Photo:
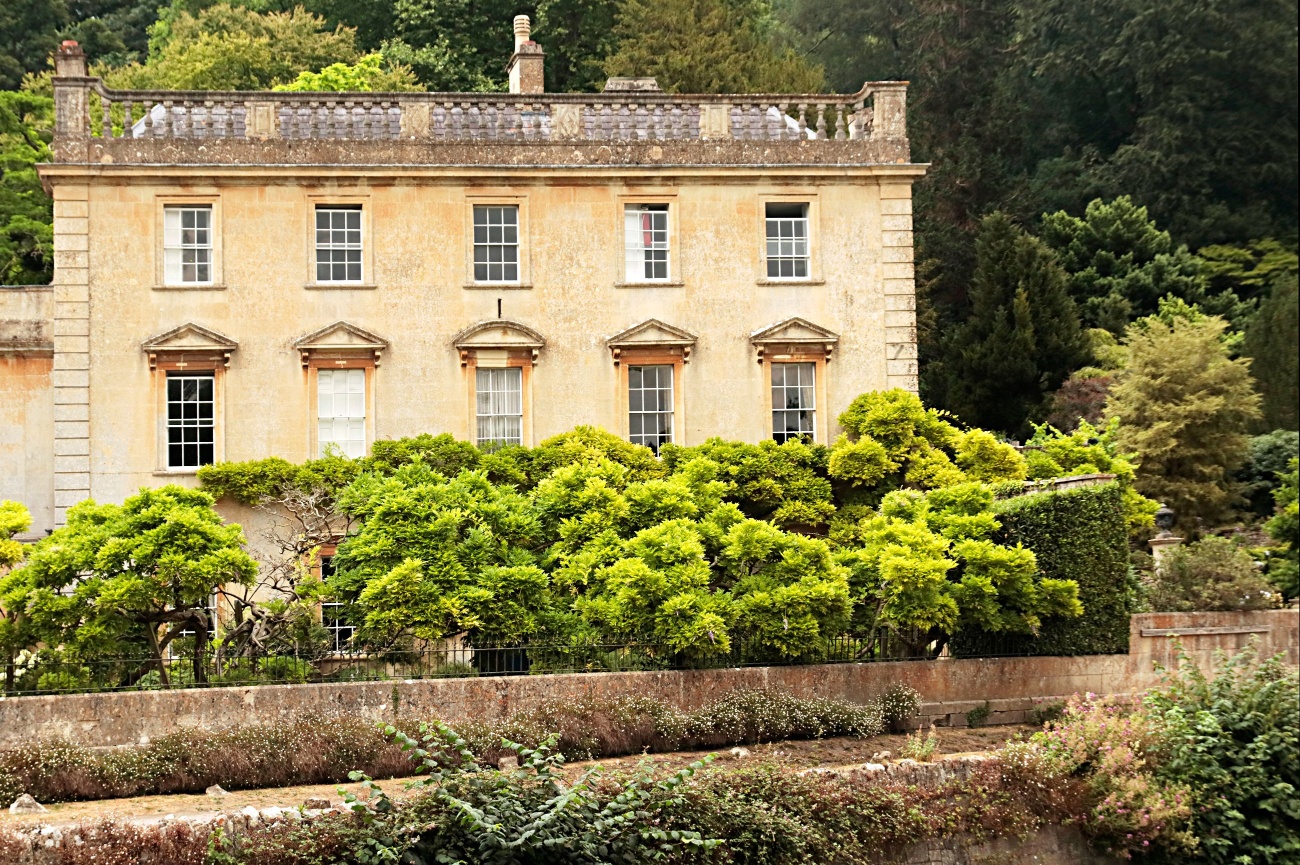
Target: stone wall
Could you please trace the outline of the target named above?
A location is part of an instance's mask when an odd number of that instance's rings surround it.
[[[51,324],[55,293],[51,286],[0,286],[0,500],[15,500],[27,506],[33,518],[31,531],[26,537],[39,537],[54,525],[54,496],[53,491],[55,410],[51,386],[54,340]]]
[[[269,721],[311,711],[356,713],[373,719],[436,718],[452,723],[472,718],[493,719],[536,706],[545,700],[628,694],[659,697],[687,709],[699,707],[729,690],[764,687],[783,688],[795,693],[865,701],[899,682],[915,687],[924,697],[921,723],[965,724],[964,713],[988,701],[992,722],[1024,722],[1036,703],[1081,692],[1136,693],[1159,683],[1154,663],[1172,663],[1170,638],[1153,635],[1163,629],[1179,629],[1183,645],[1203,666],[1211,664],[1215,649],[1236,650],[1258,637],[1264,654],[1285,653],[1290,664],[1300,663],[1300,611],[1288,610],[1246,613],[1150,614],[1133,617],[1132,649],[1128,655],[1001,658],[702,670],[416,680],[222,688],[0,698],[0,748],[57,736],[90,746],[115,746],[147,742],[179,728],[206,728]]]

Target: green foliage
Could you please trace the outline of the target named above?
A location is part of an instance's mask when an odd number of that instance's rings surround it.
[[[793,439],[781,444],[768,440],[755,444],[713,438],[700,445],[688,447],[666,443],[661,449],[662,462],[672,472],[699,457],[719,466],[718,480],[728,484],[727,498],[737,503],[745,515],[757,519],[767,519],[783,527],[817,527],[825,524],[834,512],[832,487],[827,478],[828,449]]]
[[[206,493],[171,485],[142,491],[120,505],[99,505],[89,499],[69,509],[67,524],[33,545],[26,564],[3,578],[0,588],[4,609],[16,611],[41,641],[64,649],[74,660],[121,653],[124,646],[143,643],[162,671],[162,657],[169,643],[185,629],[206,635],[214,628],[206,609],[215,591],[225,585],[251,585],[258,567],[243,549],[244,537],[239,525],[226,525],[212,509],[213,498]],[[197,651],[193,658],[196,679],[203,669]]]
[[[1293,272],[1274,281],[1258,312],[1247,326],[1242,344],[1243,354],[1252,359],[1251,368],[1261,394],[1265,428],[1273,427],[1294,430],[1300,429],[1300,287]]]
[[[1028,423],[1044,419],[1051,393],[1061,386],[1071,371],[1087,361],[1087,341],[1080,329],[1078,312],[1066,288],[1066,276],[1049,247],[1020,228],[1004,213],[994,213],[982,221],[976,247],[976,264],[970,291],[971,315],[961,326],[953,330],[945,344],[943,366],[948,407],[966,422],[1012,435],[1028,432]]]
[[[1138,852],[1183,862],[1198,849],[1198,840],[1189,830],[1193,792],[1187,785],[1161,777],[1153,764],[1158,758],[1161,730],[1148,714],[1114,698],[1074,695],[1044,731],[1035,734],[1028,743],[1011,745],[1008,749],[1024,762],[1064,781],[1080,779],[1090,795],[1087,810],[1077,820],[1095,846],[1125,859]]]
[[[1281,595],[1264,577],[1251,554],[1225,538],[1209,536],[1196,543],[1177,547],[1163,557],[1145,588],[1147,605],[1154,612],[1230,611],[1271,609],[1280,605]]]
[[[1300,567],[1298,553],[1300,549],[1300,505],[1298,501],[1298,477],[1300,473],[1300,460],[1292,459],[1289,464],[1289,471],[1281,477],[1282,484],[1274,492],[1277,511],[1265,526],[1271,537],[1286,548],[1284,553],[1271,562],[1269,568],[1269,578],[1282,592],[1288,602],[1300,595]]]
[[[1111,202],[1092,200],[1081,219],[1061,211],[1043,216],[1043,240],[1056,251],[1069,278],[1070,294],[1080,306],[1084,324],[1121,335],[1132,320],[1156,313],[1159,300],[1170,295],[1195,303],[1204,299],[1206,283],[1205,266],[1184,247],[1175,247],[1169,232],[1159,230],[1145,207],[1137,206],[1129,196],[1122,196]]]
[[[1161,504],[1141,495],[1133,487],[1136,471],[1134,454],[1119,455],[1116,441],[1120,424],[1118,419],[1113,419],[1100,429],[1085,421],[1079,423],[1073,432],[1067,434],[1046,425],[1036,427],[1034,435],[1027,444],[1026,455],[1029,477],[1036,481],[1077,475],[1098,474],[1114,474],[1122,489],[1125,516],[1131,534],[1154,525],[1154,515]]]
[[[1025,464],[1012,446],[999,442],[982,430],[959,431],[942,412],[926,408],[914,394],[898,389],[860,394],[838,419],[847,432],[832,447],[827,467],[830,477],[853,487],[867,487],[876,501],[889,490],[904,487],[931,489],[969,481],[1021,480],[1025,475]]]
[[[1300,681],[1295,670],[1277,657],[1259,662],[1253,648],[1223,659],[1211,678],[1184,656],[1176,670],[1169,671],[1165,687],[1153,690],[1144,703],[1159,736],[1158,774],[1169,782],[1189,787],[1198,807],[1192,810],[1189,829],[1200,843],[1194,855],[1177,861],[1223,865],[1293,862],[1300,854],[1300,712]]]
[[[336,63],[326,67],[319,72],[302,71],[291,83],[277,85],[272,89],[278,91],[316,92],[390,92],[417,91],[425,89],[417,83],[410,69],[399,64],[385,69],[382,55],[373,53],[362,56],[354,64]]]
[[[1118,376],[1107,405],[1107,414],[1122,421],[1114,441],[1121,452],[1141,454],[1135,485],[1141,493],[1174,509],[1181,520],[1199,517],[1210,521],[1220,518],[1238,499],[1230,481],[1230,473],[1243,463],[1248,453],[1247,429],[1260,419],[1260,397],[1254,390],[1247,360],[1231,359],[1222,337],[1227,324],[1217,317],[1173,318],[1167,322],[1150,316],[1127,330],[1129,363]]]
[[[621,0],[613,33],[618,43],[603,65],[609,76],[655,77],[663,90],[676,93],[808,93],[823,90],[823,71],[790,49],[782,49],[770,39],[772,6],[765,0]]]
[[[53,118],[53,102],[49,97],[26,92],[0,92],[0,284],[46,284],[50,278],[53,257],[52,206],[42,189],[35,165],[50,159],[49,148]]]
[[[1038,634],[1046,617],[1078,617],[1083,611],[1078,598],[1078,584],[1068,579],[1039,579],[1034,553],[1021,546],[1002,546],[987,539],[1001,527],[992,514],[993,496],[989,488],[972,482],[924,494],[901,490],[886,495],[878,514],[866,517],[853,526],[840,525],[836,538],[843,550],[837,558],[849,571],[859,618],[866,624],[885,625],[896,631],[917,653],[936,641],[941,647],[950,635],[970,628],[989,633]]]
[[[112,87],[194,90],[262,90],[294,81],[300,72],[324,69],[333,64],[353,64],[359,59],[354,30],[340,27],[332,31],[326,29],[325,20],[298,7],[291,11],[261,14],[248,8],[221,3],[191,14],[182,10],[167,22],[167,27],[153,31],[149,58],[145,64],[134,63],[110,72],[105,78]]]
[[[995,502],[995,513],[1001,525],[997,540],[1021,545],[1034,554],[1040,581],[1074,583],[1084,613],[1078,618],[1059,617],[1045,623],[1032,643],[999,638],[996,643],[1004,651],[1022,651],[1044,655],[1122,653],[1128,650],[1129,620],[1131,611],[1124,492],[1118,482],[1057,492],[1042,492]],[[952,645],[955,654],[976,654],[990,644],[989,635],[973,630],[961,633]]]
[[[709,850],[720,842],[704,840],[694,831],[668,833],[656,825],[655,812],[678,801],[678,789],[712,758],[708,758],[655,782],[645,767],[613,788],[601,783],[602,769],[593,766],[573,781],[563,773],[564,758],[553,751],[553,737],[534,749],[507,740],[503,744],[518,755],[518,768],[501,772],[479,766],[466,741],[444,724],[422,725],[419,741],[390,726],[385,731],[410,752],[423,776],[413,785],[430,793],[424,808],[444,818],[426,824],[405,843],[396,840],[390,849],[412,863],[472,861],[486,865],[508,865],[522,861],[591,863],[664,861],[679,848],[692,847]],[[368,806],[382,813],[392,808],[383,797]],[[353,809],[368,816],[367,806],[357,803]]]
[[[1233,480],[1241,485],[1241,494],[1248,500],[1250,513],[1258,517],[1269,517],[1275,510],[1275,492],[1281,484],[1289,463],[1300,454],[1300,433],[1290,430],[1277,429],[1270,433],[1252,437],[1249,442],[1249,455],[1247,461],[1233,474]]]

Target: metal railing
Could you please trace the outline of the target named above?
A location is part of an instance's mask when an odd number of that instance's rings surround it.
[[[154,689],[493,676],[697,669],[906,661],[936,662],[955,657],[947,647],[920,646],[891,631],[882,630],[870,635],[846,635],[815,641],[804,654],[792,658],[758,642],[733,641],[730,652],[708,655],[675,652],[665,645],[649,640],[613,638],[566,642],[539,641],[504,644],[480,644],[457,638],[433,645],[386,650],[325,654],[294,650],[254,657],[225,658],[220,651],[203,651],[196,664],[193,652],[160,660],[140,655],[68,660],[43,652],[11,664],[2,672],[5,696]],[[1033,641],[1018,636],[992,636],[980,641],[979,653],[959,657],[1001,657],[1034,655]]]

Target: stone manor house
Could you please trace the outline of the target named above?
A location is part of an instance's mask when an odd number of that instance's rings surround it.
[[[542,85],[544,53],[517,17],[508,93],[295,93],[113,91],[89,74],[78,44],[66,41],[56,54],[54,158],[39,171],[54,204],[54,285],[0,288],[0,494],[29,506],[37,536],[63,523],[67,508],[86,498],[119,502],[142,486],[190,482],[204,463],[280,456],[297,462],[333,448],[355,457],[377,440],[438,431],[486,444],[537,442],[579,424],[596,424],[640,444],[699,443],[710,437],[832,440],[838,413],[863,390],[916,386],[911,186],[926,168],[910,162],[905,120],[906,82],[869,82],[856,94],[679,95],[660,92],[653,79],[614,79],[598,94],[546,94]]]

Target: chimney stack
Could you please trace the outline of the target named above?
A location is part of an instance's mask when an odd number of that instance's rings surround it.
[[[539,45],[530,39],[531,26],[529,16],[519,15],[513,19],[514,39],[514,51],[507,65],[510,94],[539,94],[544,92],[544,72],[543,63],[544,53]]]

